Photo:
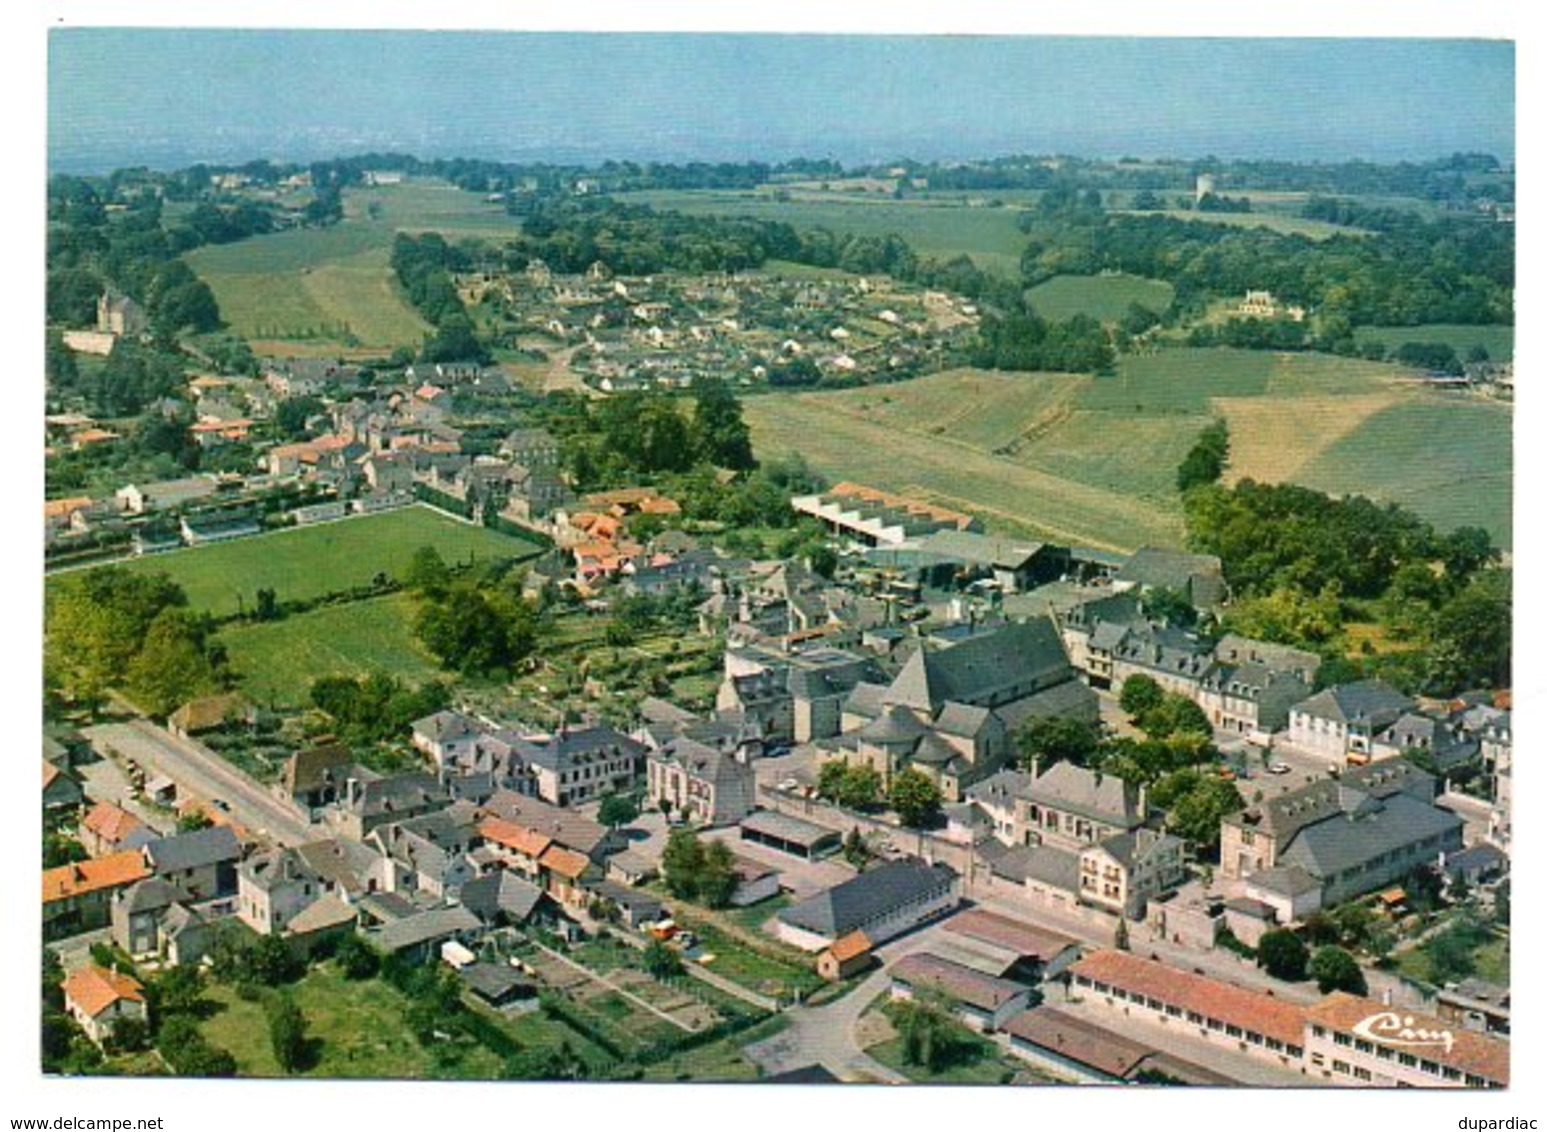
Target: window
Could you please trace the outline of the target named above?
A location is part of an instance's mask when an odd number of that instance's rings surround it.
[[[1441,1066],[1436,1062],[1429,1060],[1425,1060],[1421,1062],[1421,1070],[1434,1076],[1441,1076]]]
[[[1385,1060],[1393,1060],[1395,1056],[1394,1052],[1389,1048],[1382,1046],[1375,1046],[1375,1053],[1378,1058]]]
[[[1319,1025],[1312,1025],[1312,1032],[1315,1037],[1322,1038],[1326,1037],[1327,1033],[1324,1027]]]
[[[1372,1042],[1362,1039],[1357,1039],[1354,1044],[1357,1051],[1367,1054],[1373,1052],[1374,1046]]]
[[[1346,1074],[1350,1073],[1350,1067],[1348,1063],[1344,1061],[1335,1059],[1332,1064],[1333,1071]]]
[[[1406,1053],[1398,1053],[1397,1057],[1399,1064],[1408,1067],[1416,1067],[1418,1064],[1418,1060],[1414,1055]]]
[[[1186,1016],[1188,1021],[1192,1023],[1201,1025],[1204,1021],[1202,1014],[1194,1011],[1188,1011]]]
[[[1336,1032],[1333,1036],[1334,1043],[1341,1046],[1348,1047],[1353,1044],[1352,1038],[1345,1034]]]
[[[1370,1070],[1362,1067],[1354,1067],[1353,1074],[1356,1079],[1364,1081],[1371,1081],[1372,1077]]]
[[[1237,1037],[1241,1037],[1243,1034],[1242,1028],[1232,1024],[1226,1024],[1225,1029],[1227,1036]]]
[[[1173,1005],[1167,1004],[1164,1008],[1166,1014],[1173,1017],[1180,1017],[1183,1012],[1179,1007]]]

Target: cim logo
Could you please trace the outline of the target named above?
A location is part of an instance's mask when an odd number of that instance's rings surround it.
[[[1454,1038],[1451,1030],[1432,1030],[1414,1027],[1414,1017],[1387,1011],[1368,1016],[1352,1027],[1352,1032],[1356,1035],[1392,1045],[1415,1047],[1441,1047],[1448,1053],[1452,1050]]]

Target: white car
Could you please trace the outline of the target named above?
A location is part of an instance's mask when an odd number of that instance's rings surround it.
[[[1270,764],[1267,768],[1268,773],[1274,775],[1280,775],[1287,774],[1292,772],[1292,767],[1288,764],[1281,762],[1275,762]]]

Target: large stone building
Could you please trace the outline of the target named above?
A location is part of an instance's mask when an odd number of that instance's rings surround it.
[[[657,806],[669,802],[674,812],[697,824],[715,826],[739,823],[755,809],[755,775],[751,766],[731,753],[680,735],[647,755],[647,787],[649,800]]]
[[[1223,876],[1247,879],[1246,894],[1275,908],[1281,924],[1298,920],[1313,911],[1376,890],[1402,878],[1416,866],[1436,863],[1441,855],[1462,848],[1462,820],[1433,804],[1435,779],[1405,760],[1389,758],[1250,805],[1222,821],[1220,859]]]

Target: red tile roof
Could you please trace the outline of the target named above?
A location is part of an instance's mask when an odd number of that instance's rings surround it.
[[[837,939],[828,950],[835,961],[842,963],[867,953],[873,944],[863,931],[855,930]]]
[[[583,854],[557,845],[550,845],[542,854],[538,861],[541,866],[570,880],[576,880],[583,874],[590,863],[589,858]]]
[[[144,824],[137,816],[113,803],[105,800],[99,802],[91,809],[82,822],[83,829],[112,844],[118,844],[126,837]]]
[[[1074,977],[1083,977],[1166,1003],[1298,1047],[1304,1044],[1305,1008],[1261,992],[1252,991],[1208,977],[1196,975],[1121,951],[1102,949],[1083,958],[1069,968]]]
[[[150,875],[140,852],[136,850],[127,850],[102,857],[73,863],[42,871],[42,902],[46,904],[106,888],[118,887],[132,883]]]
[[[477,831],[485,839],[535,859],[540,858],[553,842],[551,837],[515,823],[496,817],[484,817],[478,824]]]
[[[92,965],[78,969],[64,979],[62,985],[67,1000],[74,1003],[89,1017],[95,1017],[119,1000],[128,1000],[144,1004],[143,986],[132,977]]]
[[[1503,1085],[1508,1085],[1510,1052],[1508,1043],[1470,1031],[1436,1017],[1404,1009],[1388,1007],[1375,1000],[1336,991],[1305,1011],[1307,1022],[1366,1039],[1399,1053],[1406,1053],[1469,1073]],[[1433,1036],[1434,1044],[1415,1044],[1412,1039],[1399,1040],[1401,1030],[1424,1031]],[[1449,1049],[1444,1048],[1442,1035],[1448,1035]]]

